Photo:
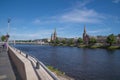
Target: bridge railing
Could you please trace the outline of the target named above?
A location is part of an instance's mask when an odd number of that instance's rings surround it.
[[[59,80],[57,76],[50,71],[45,65],[34,56],[30,54],[29,54],[26,52],[24,52],[12,46],[11,45],[12,48],[23,56],[29,59],[29,61],[31,56],[32,60],[36,63],[36,69],[39,69],[41,66],[53,79],[54,80]]]

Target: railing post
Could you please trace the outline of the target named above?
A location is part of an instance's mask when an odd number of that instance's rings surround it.
[[[39,62],[37,60],[36,64],[36,68],[39,69]]]
[[[20,53],[21,55],[21,50]]]
[[[28,58],[28,54],[26,54],[26,58]]]

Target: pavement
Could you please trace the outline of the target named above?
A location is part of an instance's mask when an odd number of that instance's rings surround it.
[[[7,51],[5,50],[7,49],[3,49],[1,45],[0,48],[0,80],[16,80],[15,75],[12,68],[8,55]]]

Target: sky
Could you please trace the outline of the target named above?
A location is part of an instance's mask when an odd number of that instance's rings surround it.
[[[20,40],[27,40],[31,39],[33,40],[35,39],[50,38],[51,34],[53,33],[55,28],[56,28],[58,38],[59,37],[65,37],[69,38],[76,37],[82,37],[83,33],[84,26],[86,26],[87,35],[88,34],[91,36],[95,36],[99,35],[106,36],[110,34],[116,34],[114,35],[120,34],[120,0],[0,0],[0,35],[5,35],[9,30],[10,38],[12,41],[13,39]],[[11,20],[10,23],[10,27],[8,31],[8,18],[12,19]]]

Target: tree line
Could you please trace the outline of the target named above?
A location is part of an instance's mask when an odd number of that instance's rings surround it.
[[[52,40],[51,43],[55,45],[69,45],[67,46],[72,45],[77,45],[84,44],[84,42],[82,38],[79,38],[75,41],[73,38],[69,39],[65,39],[59,40],[57,37],[56,40]],[[110,46],[117,42],[117,40],[114,34],[111,34],[107,36],[105,43],[109,44],[109,46]],[[91,45],[97,43],[97,39],[93,37],[92,36],[89,40],[89,44],[88,42],[89,46],[91,43]]]

